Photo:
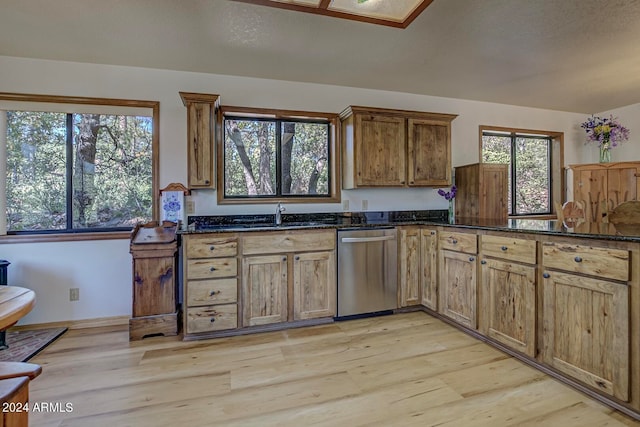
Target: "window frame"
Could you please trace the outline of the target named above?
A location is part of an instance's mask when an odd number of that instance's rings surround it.
[[[228,106],[222,106],[216,122],[216,139],[217,201],[219,205],[231,204],[272,204],[276,202],[299,203],[339,203],[341,199],[340,189],[341,187],[339,115],[333,113],[311,112],[292,110],[269,109],[259,108]],[[269,120],[299,122],[308,122],[327,123],[329,127],[328,156],[327,164],[329,175],[328,181],[329,187],[329,194],[316,196],[302,195],[262,195],[241,197],[225,195],[225,159],[224,122],[225,118],[253,120]],[[278,153],[276,160],[276,174],[280,173],[280,158]],[[280,191],[279,177],[276,177],[278,191]],[[276,146],[276,150],[279,154],[280,147]]]
[[[14,93],[0,92],[0,101],[36,103],[67,104],[94,106],[106,106],[140,108],[146,108],[152,111],[152,155],[151,159],[152,167],[152,220],[158,221],[159,209],[159,200],[156,196],[159,192],[159,111],[160,101],[155,101],[107,98],[102,98]],[[83,240],[106,240],[130,237],[131,230],[106,229],[102,230],[93,228],[93,229],[52,230],[15,232],[0,237],[0,243],[14,243]]]
[[[549,168],[549,205],[550,211],[545,213],[527,214],[509,214],[509,218],[535,218],[546,219],[555,218],[565,199],[565,190],[566,186],[564,172],[564,132],[512,128],[482,125],[479,128],[479,162],[483,164],[483,137],[485,134],[502,136],[507,136],[512,139],[511,150],[511,156],[513,159],[513,138],[522,137],[528,138],[541,137],[550,139]],[[510,167],[509,172],[509,178],[512,183],[515,182],[515,167]],[[515,189],[512,184],[512,197],[510,211],[515,206],[515,199],[513,196]]]

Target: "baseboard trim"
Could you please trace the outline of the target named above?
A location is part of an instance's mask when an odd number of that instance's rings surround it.
[[[61,327],[66,327],[69,329],[80,329],[100,327],[129,325],[130,316],[126,315],[127,316],[118,316],[75,320],[54,322],[13,326],[9,329],[14,331]]]

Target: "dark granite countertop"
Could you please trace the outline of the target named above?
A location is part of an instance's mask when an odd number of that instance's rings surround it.
[[[183,234],[219,232],[239,232],[306,229],[340,229],[370,227],[392,227],[406,225],[433,225],[485,230],[581,237],[586,238],[640,242],[640,225],[615,225],[606,223],[578,223],[570,227],[560,221],[536,219],[510,219],[506,221],[483,220],[464,218],[457,218],[452,224],[447,221],[447,210],[430,210],[428,211],[403,211],[340,213],[282,214],[282,225],[275,225],[274,215],[189,216],[187,228],[179,231]]]

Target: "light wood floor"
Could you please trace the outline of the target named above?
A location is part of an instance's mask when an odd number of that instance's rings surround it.
[[[31,402],[72,403],[73,412],[30,413],[30,425],[35,426],[243,426],[302,426],[317,425],[340,426],[537,426],[627,426],[640,424],[606,407],[534,369],[422,312],[341,322],[316,327],[197,342],[183,342],[178,338],[152,338],[130,343],[126,328],[98,328],[70,331],[31,361],[43,365],[43,374],[31,383]]]

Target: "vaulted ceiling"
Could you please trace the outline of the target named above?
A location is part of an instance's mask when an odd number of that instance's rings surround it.
[[[405,29],[384,26],[227,0],[0,0],[0,55],[202,72],[378,89],[586,113],[599,112],[640,102],[640,0],[435,0]]]

